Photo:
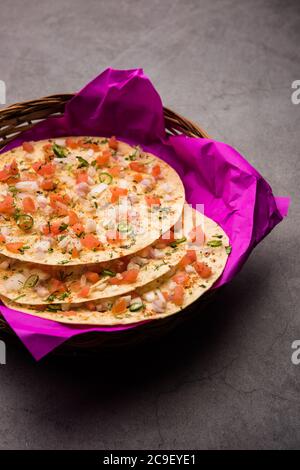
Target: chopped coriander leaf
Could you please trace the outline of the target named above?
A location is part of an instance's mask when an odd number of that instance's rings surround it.
[[[61,231],[61,232],[67,229],[68,228],[68,224],[64,223],[62,223],[59,227],[59,231]]]
[[[229,245],[230,246],[226,246],[225,249],[226,253],[229,255],[231,253],[232,249],[233,248]]]

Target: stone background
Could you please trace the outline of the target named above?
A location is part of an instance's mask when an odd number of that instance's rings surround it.
[[[125,353],[103,354],[93,359],[70,359],[52,356],[36,364],[22,346],[7,344],[7,364],[0,367],[0,448],[5,449],[140,449],[207,449],[298,448],[300,443],[300,381],[300,368],[291,363],[291,342],[300,338],[299,279],[299,141],[300,107],[291,103],[291,82],[299,78],[300,38],[300,3],[296,0],[126,0],[122,1],[70,0],[0,0],[0,79],[6,81],[8,104],[55,93],[76,91],[106,67],[125,68],[142,67],[152,80],[166,105],[200,123],[211,135],[236,147],[270,182],[275,194],[292,196],[290,216],[267,237],[253,253],[243,270],[215,299],[207,315],[151,347]]]

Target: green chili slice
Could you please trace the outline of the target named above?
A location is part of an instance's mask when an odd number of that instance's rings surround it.
[[[33,217],[28,214],[21,214],[23,215],[19,215],[17,219],[17,224],[20,229],[24,231],[26,231],[30,230],[33,226],[34,222]]]
[[[27,288],[32,288],[36,286],[39,280],[39,276],[33,274],[28,277],[24,283],[24,287]]]

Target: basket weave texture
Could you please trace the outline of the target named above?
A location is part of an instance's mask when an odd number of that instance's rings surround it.
[[[34,100],[14,104],[6,108],[0,110],[0,149],[19,136],[19,134],[31,128],[38,122],[50,117],[63,115],[66,103],[75,95],[71,94],[60,94],[49,96]],[[110,347],[127,345],[140,342],[150,338],[160,336],[170,329],[180,323],[185,315],[178,314],[173,318],[172,316],[165,319],[152,321],[133,329],[110,333],[88,333],[69,339],[63,346],[59,348],[60,352],[70,353],[83,350],[95,351],[103,347]],[[191,137],[209,138],[205,130],[190,120],[179,115],[170,109],[163,107],[166,133],[173,135],[185,135]],[[0,314],[0,329],[4,332],[9,333],[13,332]],[[201,301],[201,309],[208,301]],[[203,296],[208,299],[211,295]]]

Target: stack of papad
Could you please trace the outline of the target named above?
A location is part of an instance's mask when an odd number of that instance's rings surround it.
[[[215,222],[185,205],[183,213],[185,196],[183,185],[177,173],[167,164],[153,155],[112,138],[92,137],[70,137],[36,142],[29,142],[2,155],[2,166],[0,170],[0,290],[3,303],[18,311],[64,323],[100,325],[126,324],[165,317],[181,310],[194,301],[210,288],[223,272],[230,248],[228,237]]]

